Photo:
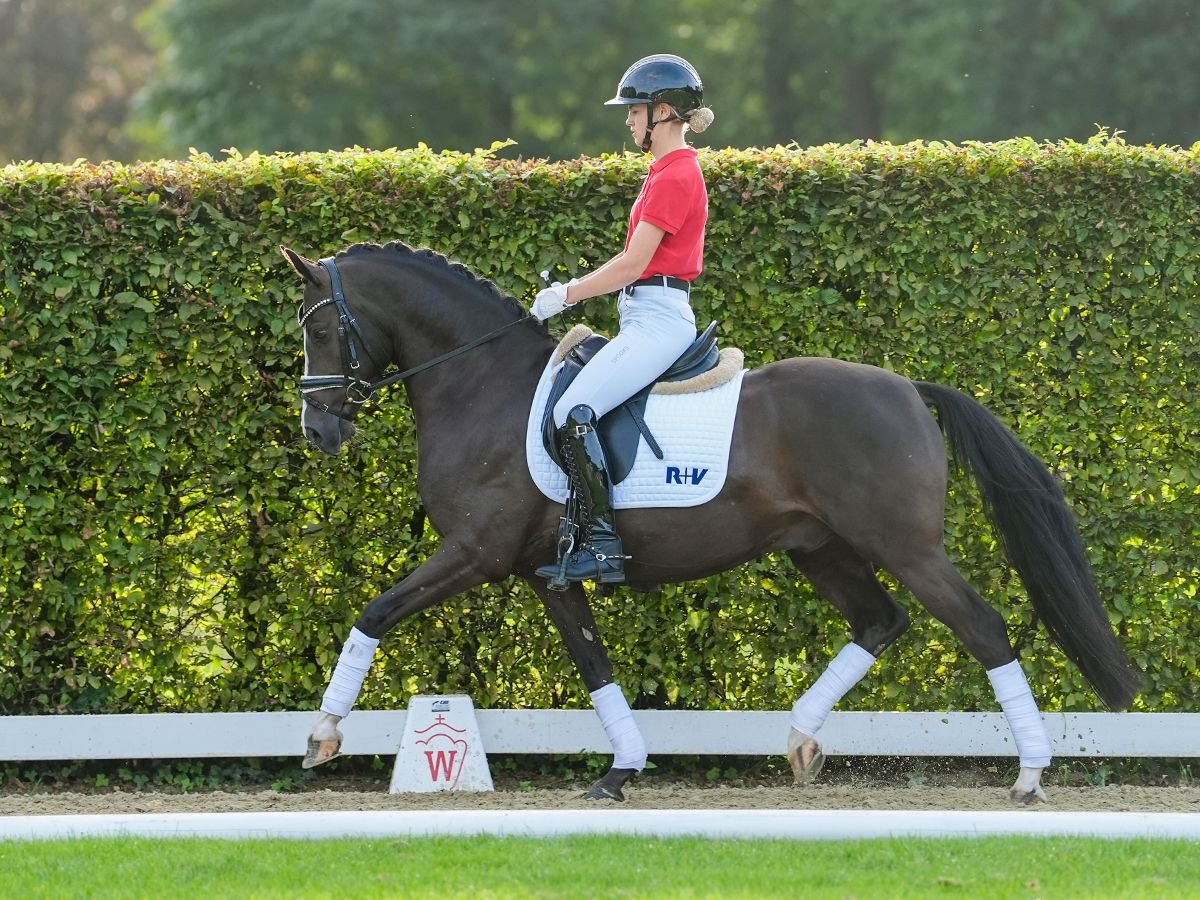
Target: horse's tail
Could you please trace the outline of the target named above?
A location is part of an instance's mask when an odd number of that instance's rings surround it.
[[[974,400],[949,387],[926,382],[913,382],[923,401],[934,409],[957,466],[974,474],[986,514],[995,527],[1000,544],[1027,589],[1034,608],[1052,638],[1081,671],[1103,701],[1112,709],[1126,709],[1142,684],[1113,631],[1097,591],[1077,524],[1058,484],[1043,462],[1028,450],[997,418]]]

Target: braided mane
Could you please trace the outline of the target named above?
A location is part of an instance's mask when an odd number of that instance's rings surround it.
[[[524,315],[526,311],[524,306],[516,298],[502,292],[494,282],[474,272],[464,264],[451,260],[443,254],[428,248],[414,248],[401,241],[392,241],[383,245],[373,242],[360,242],[338,252],[335,257],[339,261],[342,257],[385,252],[407,257],[416,262],[430,267],[449,271],[469,282],[482,288],[489,295],[504,303],[517,313]]]

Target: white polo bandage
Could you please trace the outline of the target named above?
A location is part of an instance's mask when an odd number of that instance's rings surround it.
[[[349,714],[357,699],[379,643],[378,639],[368,637],[355,627],[351,629],[322,700],[321,711],[343,718]]]
[[[1049,735],[1032,694],[1026,677],[1016,659],[1008,664],[986,671],[998,701],[1005,715],[1014,739],[1022,768],[1044,768],[1050,765],[1052,754],[1052,747]]]
[[[613,768],[641,771],[647,763],[647,752],[644,740],[626,700],[618,684],[611,683],[590,694],[595,709],[614,751]]]
[[[814,737],[825,721],[829,713],[842,697],[862,679],[876,661],[876,657],[853,641],[844,647],[812,686],[793,705],[790,726],[808,737]]]

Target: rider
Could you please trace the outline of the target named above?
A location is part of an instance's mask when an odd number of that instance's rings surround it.
[[[581,541],[566,560],[565,579],[623,583],[625,558],[614,524],[611,477],[596,427],[599,418],[659,377],[696,338],[695,318],[689,302],[690,283],[701,273],[708,200],[696,152],[686,142],[686,131],[703,132],[713,120],[712,111],[702,105],[703,87],[695,68],[679,56],[663,54],[642,58],[626,71],[608,105],[627,106],[626,123],[642,150],[654,158],[632,211],[624,250],[583,277],[540,290],[529,312],[542,321],[585,300],[618,290],[619,332],[584,367],[553,408],[558,443],[574,490],[583,502],[587,519]],[[558,565],[540,567],[536,574],[549,578],[559,575]]]

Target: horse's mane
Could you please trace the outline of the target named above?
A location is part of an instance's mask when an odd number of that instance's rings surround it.
[[[514,297],[505,293],[492,281],[475,273],[465,265],[429,248],[414,248],[399,240],[383,244],[372,242],[363,242],[357,243],[338,252],[335,258],[340,260],[344,257],[385,252],[407,257],[420,264],[450,272],[483,289],[485,293],[508,306],[514,311],[522,315],[526,313],[524,305]]]

